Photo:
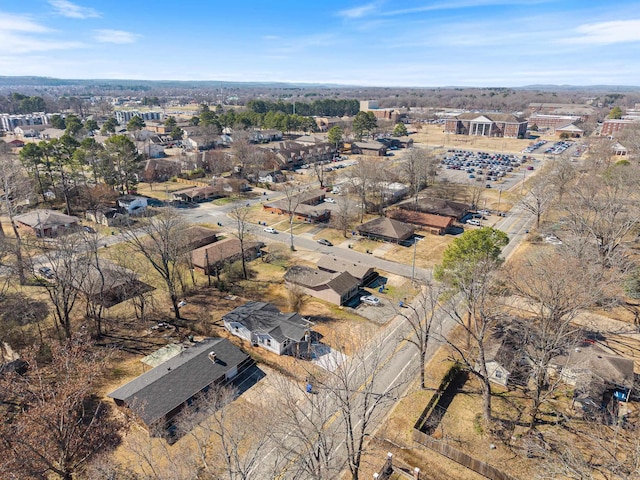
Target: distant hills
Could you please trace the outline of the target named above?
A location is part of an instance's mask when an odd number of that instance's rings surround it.
[[[0,87],[60,87],[69,86],[119,88],[128,89],[143,88],[147,89],[154,88],[281,88],[369,88],[427,89],[484,88],[469,86],[456,86],[436,87],[432,86],[418,87],[380,87],[314,83],[262,82],[241,82],[206,80],[200,81],[154,80],[106,79],[62,79],[50,77],[30,76],[0,76]],[[515,90],[553,91],[608,92],[640,92],[640,86],[610,85],[570,85],[534,84],[517,87],[508,87]]]

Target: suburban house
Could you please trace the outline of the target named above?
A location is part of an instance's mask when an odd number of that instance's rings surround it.
[[[171,177],[177,175],[181,170],[180,162],[169,159],[163,159],[151,158],[145,162],[142,175],[142,179],[146,182],[160,182],[168,180]]]
[[[445,133],[463,135],[514,138],[522,138],[526,135],[528,124],[526,119],[511,114],[493,113],[464,113],[452,118],[445,119]]]
[[[202,202],[210,199],[222,197],[221,190],[216,186],[203,186],[191,187],[173,192],[172,193],[173,199],[184,202],[195,203]]]
[[[418,202],[410,201],[405,202],[398,205],[398,208],[432,214],[443,216],[447,216],[459,221],[473,208],[467,204],[450,200],[430,197],[420,197]]]
[[[272,153],[282,168],[292,169],[301,165],[315,163],[321,161],[331,160],[337,147],[325,141],[315,141],[307,143],[302,143],[295,141],[280,141],[259,147],[265,150]]]
[[[147,202],[147,198],[133,195],[124,195],[126,196],[119,197],[116,202],[117,206],[125,210],[127,214],[132,215],[138,215],[144,213],[148,205]]]
[[[338,305],[342,305],[357,294],[359,290],[360,282],[348,272],[330,272],[319,270],[304,266],[292,266],[286,273],[284,277],[285,283],[288,288],[300,288],[303,293],[326,301]]]
[[[326,195],[326,191],[321,189],[314,189],[305,191],[293,196],[289,199],[285,198],[264,204],[263,209],[279,214],[290,214],[289,209],[293,207],[293,212],[296,217],[301,220],[313,222],[322,222],[327,221],[330,217],[330,211],[322,206]]]
[[[249,356],[226,339],[220,338],[207,338],[184,349],[176,355],[109,394],[118,406],[127,407],[154,433],[160,433],[170,425],[172,419],[189,403],[197,399],[198,395],[206,393],[213,385],[226,385],[255,362]]]
[[[196,249],[191,252],[191,260],[193,266],[208,275],[213,274],[218,274],[224,266],[242,258],[242,252],[240,242],[237,238],[231,237]],[[244,255],[246,260],[253,260],[259,256],[261,250],[265,245],[261,242],[244,240]]]
[[[192,250],[211,244],[218,241],[218,235],[213,229],[195,225],[187,228],[184,231],[184,237],[188,248]]]
[[[14,128],[14,133],[17,137],[28,138],[39,138],[41,132],[48,127],[45,125],[26,125],[20,126]]]
[[[250,301],[226,314],[222,318],[226,329],[233,334],[250,342],[254,346],[259,346],[279,355],[298,352],[294,351],[304,342],[309,342],[312,323],[302,317],[297,313],[283,313],[274,305],[269,303]]]
[[[124,224],[129,216],[120,209],[116,208],[103,208],[101,209],[85,211],[85,218],[98,224],[109,226],[115,226]]]
[[[275,141],[279,141],[283,139],[283,132],[275,129],[266,129],[264,130],[256,130],[251,133],[250,140],[251,143],[267,143]]]
[[[564,382],[575,387],[574,398],[574,403],[583,408],[600,408],[606,405],[612,396],[623,401],[627,401],[634,384],[634,361],[630,359],[608,352],[590,342],[583,342],[580,346],[563,355],[553,358],[551,366]]]
[[[6,143],[13,148],[20,148],[24,146],[25,144],[25,142],[21,140],[17,139],[15,139]]]
[[[351,144],[351,153],[354,154],[372,155],[379,156],[385,156],[387,152],[387,147],[383,144],[376,142],[357,141]]]
[[[442,235],[448,232],[454,223],[454,218],[449,216],[443,216],[412,210],[400,208],[395,208],[386,211],[388,217],[399,221],[413,225],[421,229],[427,230],[429,233],[437,235]]]
[[[258,174],[257,179],[258,183],[280,183],[286,181],[286,177],[281,170],[261,170]]]
[[[358,280],[360,286],[366,286],[379,276],[377,272],[369,265],[360,263],[360,261],[351,261],[342,259],[332,255],[324,255],[318,260],[317,265],[318,269],[328,272],[335,273],[347,272],[352,276]]]
[[[516,351],[513,346],[503,338],[500,339],[492,337],[485,348],[485,357],[487,372],[490,381],[505,387],[507,386],[515,365]],[[476,369],[479,367],[476,364]]]
[[[358,233],[363,236],[388,242],[398,243],[408,241],[414,234],[414,227],[400,221],[385,217],[380,217],[363,224],[357,227]]]
[[[45,209],[37,209],[32,211],[15,217],[18,227],[40,237],[51,237],[66,233],[77,228],[79,220],[77,217],[64,214],[53,210]]]

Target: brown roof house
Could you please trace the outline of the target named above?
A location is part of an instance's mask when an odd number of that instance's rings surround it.
[[[357,231],[362,235],[371,238],[391,242],[398,243],[406,241],[413,236],[415,230],[413,226],[402,222],[385,217],[380,217],[363,224],[357,227]]]
[[[607,392],[616,391],[625,392],[627,399],[634,383],[634,361],[621,356],[606,352],[605,350],[589,342],[585,342],[578,347],[570,351],[566,355],[558,356],[552,360],[552,366],[564,382],[575,387],[574,398],[574,404],[586,409],[604,407],[607,401]]]
[[[172,419],[189,403],[208,390],[211,386],[228,384],[234,377],[255,363],[249,356],[226,339],[220,338],[207,338],[182,350],[180,353],[107,395],[119,406],[126,406],[136,414],[152,432],[162,434],[170,424]]]
[[[298,195],[291,197],[291,201],[287,198],[285,198],[264,204],[264,209],[279,214],[289,214],[289,209],[293,207],[294,213],[297,219],[313,222],[326,222],[330,217],[331,212],[327,208],[323,207],[323,202],[326,195],[326,191],[321,189],[314,189],[302,192]]]
[[[211,244],[218,241],[218,234],[212,229],[195,225],[197,226],[191,226],[184,230],[184,237],[188,248],[192,250]]]
[[[269,303],[251,301],[236,308],[222,317],[225,328],[231,333],[250,342],[254,346],[259,346],[279,355],[294,352],[299,345],[310,340],[312,323],[302,317],[297,313],[283,313],[274,305]]]
[[[241,259],[242,252],[240,242],[237,238],[229,238],[198,248],[191,252],[193,266],[207,274],[219,274],[220,270],[226,265],[235,261]],[[244,241],[244,253],[245,259],[250,260],[257,258],[264,243],[253,241]]]
[[[79,221],[77,217],[64,214],[53,210],[45,209],[37,209],[32,211],[15,217],[18,227],[40,237],[51,237],[66,233],[77,228]]]
[[[335,273],[347,272],[359,281],[360,286],[364,286],[370,283],[376,278],[378,277],[378,273],[370,265],[361,263],[360,261],[352,261],[346,260],[330,255],[324,255],[318,260],[317,265],[318,269],[328,272]]]
[[[449,216],[443,216],[427,213],[399,208],[395,208],[387,211],[387,215],[391,218],[399,221],[421,227],[427,230],[432,234],[441,235],[445,234],[452,227],[454,222],[454,218]]]
[[[410,201],[398,205],[399,208],[443,216],[448,216],[460,221],[470,210],[471,206],[468,204],[445,199],[430,197],[420,198],[418,202]]]
[[[293,266],[286,273],[284,277],[285,283],[288,288],[300,288],[303,293],[326,301],[338,305],[342,305],[358,293],[360,282],[348,272],[330,272],[319,270],[304,266]]]

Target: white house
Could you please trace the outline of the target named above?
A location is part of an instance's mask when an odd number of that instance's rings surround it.
[[[289,353],[300,343],[309,340],[311,323],[303,318],[297,313],[282,313],[275,305],[264,302],[250,301],[223,316],[224,327],[231,333],[250,342],[254,346],[258,346],[279,355]]]
[[[129,215],[143,214],[148,205],[147,202],[147,198],[131,195],[126,195],[118,198],[117,203],[118,206],[126,210]]]

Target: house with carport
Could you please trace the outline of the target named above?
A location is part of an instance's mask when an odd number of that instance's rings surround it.
[[[286,273],[284,277],[285,284],[289,289],[298,288],[305,294],[321,299],[333,304],[340,306],[346,303],[357,294],[359,290],[360,282],[348,272],[329,272],[304,266],[292,266]]]

